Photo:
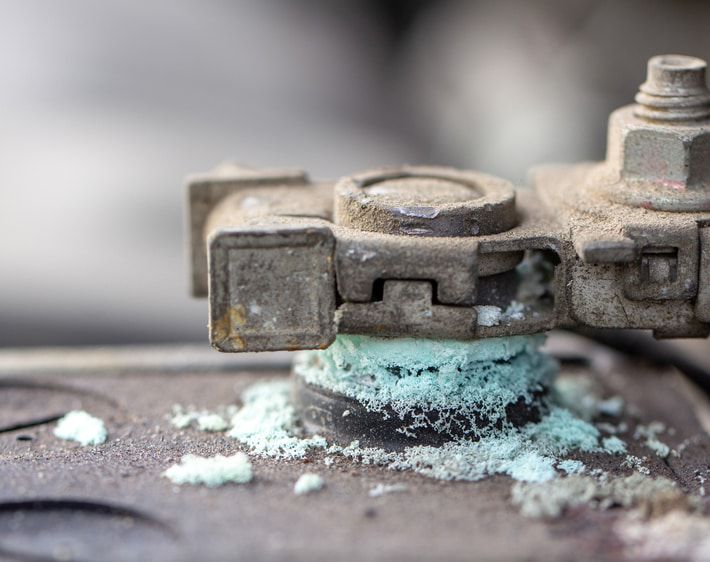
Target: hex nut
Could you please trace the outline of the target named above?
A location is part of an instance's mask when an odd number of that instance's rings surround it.
[[[658,210],[682,212],[710,210],[710,121],[693,124],[668,124],[648,121],[635,115],[635,106],[627,106],[616,111],[610,116],[608,133],[607,156],[604,172],[607,195],[616,202]]]
[[[669,126],[652,123],[636,117],[633,113],[633,107],[625,107],[613,113],[609,123],[609,148],[607,156],[608,165],[621,179],[646,181],[680,189],[704,188],[710,181],[708,170],[710,139],[710,126]]]
[[[706,63],[700,59],[679,55],[662,55],[649,59],[647,79],[636,96],[637,104],[623,107],[612,113],[609,120],[606,164],[603,171],[605,188],[609,197],[616,202],[658,210],[687,212],[710,210],[710,92],[705,83]]]

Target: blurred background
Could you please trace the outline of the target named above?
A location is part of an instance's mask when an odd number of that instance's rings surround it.
[[[602,159],[607,115],[612,109],[631,102],[650,55],[673,52],[710,58],[710,2],[637,0],[451,1],[417,0],[126,0],[0,1],[0,346],[206,341],[207,305],[189,298],[183,222],[185,176],[229,159],[256,167],[302,167],[316,178],[335,177],[381,164],[424,163],[472,167],[523,183],[526,170],[535,163]]]

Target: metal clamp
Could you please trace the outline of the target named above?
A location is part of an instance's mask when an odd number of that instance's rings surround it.
[[[312,183],[303,172],[256,171],[230,166],[189,181],[193,293],[210,298],[210,341],[223,352],[319,348],[330,344],[338,332],[398,336],[469,339],[531,333],[570,325],[652,329],[657,337],[706,336],[710,331],[707,225],[710,221],[710,96],[705,85],[705,65],[692,57],[666,56],[650,59],[648,79],[634,105],[615,111],[610,121],[608,153],[605,163],[538,167],[531,172],[531,189],[515,189],[507,181],[475,172],[433,167],[406,167],[369,171],[332,182]]]

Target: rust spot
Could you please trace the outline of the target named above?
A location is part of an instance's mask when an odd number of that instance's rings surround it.
[[[238,351],[246,349],[246,343],[243,338],[235,328],[245,325],[246,319],[245,309],[243,305],[238,304],[229,308],[224,315],[212,322],[212,340],[217,343],[219,347],[226,348],[230,348]]]
[[[244,325],[246,321],[246,311],[243,305],[237,304],[230,308],[228,312],[230,320],[232,325]]]
[[[285,346],[286,350],[289,351],[299,351],[303,349],[303,345],[297,338],[295,339],[290,339],[286,341]]]
[[[245,350],[247,346],[245,341],[242,337],[237,334],[232,333],[230,337],[230,342],[234,350],[239,351]]]

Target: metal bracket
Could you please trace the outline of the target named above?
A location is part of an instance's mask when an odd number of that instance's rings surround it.
[[[539,167],[531,173],[532,190],[517,190],[507,181],[476,172],[436,167],[404,167],[374,170],[342,178],[336,182],[312,183],[304,172],[256,171],[230,165],[193,179],[189,185],[193,294],[210,298],[210,332],[213,345],[224,352],[327,347],[338,332],[398,336],[469,339],[531,333],[562,326],[651,329],[657,337],[692,337],[710,334],[710,183],[707,148],[710,135],[710,93],[705,86],[704,62],[686,56],[651,58],[648,79],[634,105],[615,111],[610,120],[607,160],[603,163]]]

